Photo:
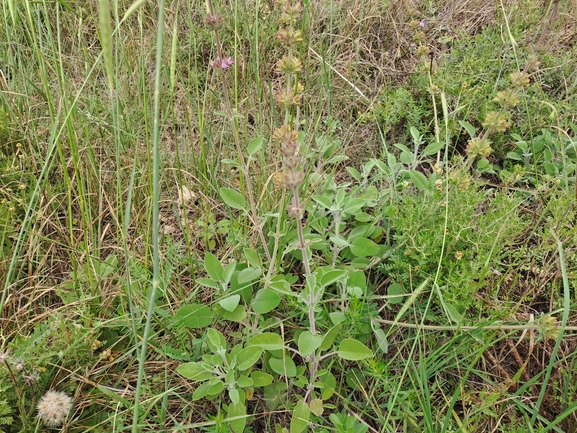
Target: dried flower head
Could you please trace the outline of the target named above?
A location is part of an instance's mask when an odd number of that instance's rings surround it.
[[[489,156],[492,152],[491,143],[488,139],[484,138],[474,138],[470,140],[468,145],[466,149],[467,154],[472,157],[481,157],[485,158]]]
[[[206,15],[205,19],[205,23],[208,28],[215,31],[220,29],[224,20],[223,16],[219,13],[211,14],[210,13]]]
[[[302,171],[286,170],[283,173],[283,184],[286,188],[291,189],[295,188],[301,185],[304,178],[304,174]]]
[[[283,7],[283,12],[279,19],[279,25],[287,27],[293,25],[299,18],[302,7],[300,1],[293,5],[291,5],[290,1],[285,1]]]
[[[508,129],[509,125],[505,113],[492,111],[486,114],[485,119],[482,123],[484,127],[492,129],[498,132],[504,132]]]
[[[498,92],[494,100],[495,102],[499,103],[501,107],[506,108],[515,107],[520,102],[519,95],[515,88],[510,88],[505,90]]]
[[[281,148],[287,146],[291,147],[296,145],[298,137],[297,131],[292,130],[288,125],[283,125],[275,130],[272,136],[273,140],[280,144]]]
[[[286,27],[288,28],[283,28],[278,31],[277,35],[281,43],[287,46],[294,46],[299,43],[303,40],[301,30],[295,30],[291,27]]]
[[[419,45],[416,52],[417,52],[417,55],[421,56],[428,55],[429,51],[429,50],[428,46],[424,45]]]
[[[283,57],[277,61],[276,66],[276,71],[282,73],[289,75],[299,74],[302,70],[302,65],[301,60],[294,56],[283,55]]]
[[[525,72],[515,72],[510,74],[513,86],[518,87],[524,87],[529,85],[530,83],[529,77],[527,73]]]
[[[68,395],[62,392],[52,391],[48,391],[40,400],[37,406],[38,414],[38,418],[40,418],[44,424],[50,427],[57,427],[63,424],[67,417],[72,407],[72,400]]]
[[[283,90],[279,91],[275,97],[276,104],[282,107],[287,107],[300,106],[302,101],[302,93],[298,91],[303,87],[298,85],[297,84],[295,93],[295,89]]]
[[[299,207],[292,205],[288,205],[287,208],[287,214],[292,218],[297,219],[299,220],[303,218],[304,214],[304,210],[303,206]]]

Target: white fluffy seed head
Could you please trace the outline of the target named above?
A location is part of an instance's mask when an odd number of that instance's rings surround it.
[[[72,406],[72,400],[68,395],[62,392],[52,391],[48,391],[40,400],[37,406],[38,416],[44,424],[50,427],[58,427],[64,423]]]

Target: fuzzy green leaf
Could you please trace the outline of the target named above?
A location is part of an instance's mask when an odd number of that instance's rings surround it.
[[[183,306],[175,313],[175,317],[180,324],[186,327],[197,329],[209,326],[214,318],[214,314],[207,306],[200,304],[188,304]]]
[[[252,308],[255,313],[260,314],[265,314],[275,309],[280,303],[281,299],[278,294],[271,290],[265,289],[260,289],[256,294],[253,300],[252,304]]]
[[[308,427],[309,423],[310,413],[310,408],[304,400],[299,400],[294,409],[290,425],[290,433],[300,433],[304,431]]]
[[[409,170],[409,175],[413,183],[419,190],[424,191],[428,191],[430,188],[429,182],[427,178],[424,174],[420,172],[415,170],[411,170],[410,172]]]
[[[343,359],[347,360],[356,361],[365,359],[373,356],[373,352],[362,343],[354,339],[345,339],[340,343],[338,352],[338,356]]]
[[[262,262],[260,257],[258,253],[254,250],[247,248],[246,247],[243,251],[248,263],[253,267],[258,268],[262,267]]]
[[[246,206],[246,201],[244,197],[237,191],[233,189],[223,187],[219,189],[221,197],[226,204],[234,209],[245,210]]]
[[[207,273],[212,280],[219,282],[223,281],[224,277],[224,271],[222,265],[218,259],[213,253],[207,252],[204,258],[204,268]]]
[[[304,357],[308,356],[321,346],[323,339],[320,335],[314,335],[308,330],[301,333],[297,343],[300,355]]]
[[[249,342],[247,346],[259,346],[268,351],[275,350],[279,350],[283,349],[284,345],[281,336],[277,334],[273,333],[261,333],[253,337]]]
[[[245,319],[247,315],[245,306],[243,305],[238,305],[233,311],[229,312],[230,311],[225,311],[223,315],[223,317],[227,320],[235,322],[241,322]]]
[[[246,268],[241,271],[238,275],[237,281],[238,280],[238,285],[243,285],[247,283],[251,282],[260,277],[262,273],[260,269],[258,268]]]
[[[264,141],[264,137],[260,136],[250,141],[248,145],[248,153],[251,157],[253,155],[261,149],[263,145]]]
[[[181,375],[186,378],[193,381],[202,381],[210,379],[212,377],[212,373],[206,370],[203,366],[204,363],[198,362],[188,362],[181,365],[177,367],[176,371]]]
[[[380,246],[371,240],[366,238],[361,237],[356,239],[352,242],[350,247],[351,251],[355,256],[360,257],[374,256],[378,254],[380,250]]]
[[[433,142],[426,146],[424,150],[423,151],[423,155],[428,156],[430,156],[436,154],[442,149],[444,148],[445,144],[440,142]]]
[[[263,352],[262,347],[257,346],[255,347],[248,347],[241,350],[238,354],[236,358],[238,363],[237,368],[240,372],[246,370],[254,365],[260,358]]]
[[[240,301],[240,295],[233,295],[228,297],[227,297],[219,301],[220,306],[224,309],[229,312],[233,312],[236,308],[238,305]]]
[[[256,387],[263,387],[268,385],[272,383],[273,379],[273,376],[267,373],[262,372],[258,371],[255,371],[251,373],[250,378],[254,381],[253,386]]]
[[[339,331],[341,326],[340,323],[338,323],[330,329],[329,330],[325,335],[323,338],[321,345],[321,350],[324,351],[328,350],[332,346],[335,339],[338,334]]]
[[[296,377],[297,373],[296,365],[290,356],[287,355],[282,358],[278,358],[273,356],[269,359],[269,365],[272,370],[276,373],[282,376],[285,376],[289,378]]]

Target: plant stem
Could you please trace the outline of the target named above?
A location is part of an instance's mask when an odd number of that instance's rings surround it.
[[[227,77],[225,71],[222,72],[222,84],[225,101],[225,105],[228,117],[230,121],[237,150],[239,161],[241,165],[241,186],[243,179],[246,183],[246,190],[251,208],[252,216],[249,216],[261,241],[265,254],[269,263],[273,262],[269,251],[267,242],[262,229],[258,216],[258,209],[255,201],[254,196],[251,178],[248,171],[248,165],[244,157],[243,150],[240,143],[240,139],[238,131],[238,126],[231,103],[231,99],[229,94]],[[214,32],[217,55],[217,61],[223,60],[222,47],[217,28]],[[212,0],[208,0],[209,13],[214,16],[214,9]]]

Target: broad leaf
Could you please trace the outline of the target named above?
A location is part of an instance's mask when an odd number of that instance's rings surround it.
[[[297,343],[300,355],[304,357],[308,356],[321,346],[323,339],[320,335],[314,335],[308,330],[301,333]]]
[[[426,146],[424,150],[423,149],[423,154],[426,156],[430,156],[436,154],[442,149],[444,148],[445,144],[440,142],[433,142]]]
[[[250,378],[254,381],[253,386],[256,387],[263,387],[268,385],[272,383],[273,379],[273,376],[267,373],[262,372],[258,371],[255,371],[251,373]]]
[[[229,405],[228,412],[228,422],[234,433],[243,433],[245,428],[247,419],[246,414],[246,407],[244,403],[238,402]]]
[[[338,356],[343,359],[347,360],[356,361],[365,359],[373,356],[373,352],[363,344],[357,340],[351,339],[345,339],[340,343],[338,352]]]
[[[264,138],[265,137],[261,136],[250,141],[248,145],[248,154],[252,156],[262,148],[264,142]]]
[[[213,312],[207,306],[200,304],[188,304],[179,308],[175,314],[178,323],[186,327],[198,329],[208,326],[212,323],[214,316]]]
[[[398,283],[394,283],[389,286],[387,290],[388,298],[389,303],[393,304],[397,304],[403,302],[404,296],[402,296],[404,293],[403,287],[399,284]]]
[[[213,328],[207,329],[207,338],[208,336],[207,343],[209,348],[214,354],[218,354],[220,350],[226,349],[227,345],[226,339],[224,337],[219,331]]]
[[[310,413],[310,408],[304,400],[299,400],[294,409],[290,425],[290,433],[300,433],[304,431],[308,427],[309,423]]]
[[[224,280],[223,275],[223,269],[222,265],[218,259],[213,253],[207,252],[204,259],[204,268],[207,273],[211,279],[215,281],[220,282]]]
[[[229,206],[235,209],[245,210],[246,206],[246,201],[244,197],[237,191],[233,189],[223,187],[219,190],[222,200]]]
[[[223,317],[227,320],[229,320],[235,322],[241,322],[245,319],[247,315],[245,306],[243,305],[238,305],[233,311],[229,312],[230,311],[225,311]]]
[[[296,377],[297,373],[296,365],[290,356],[287,355],[282,358],[278,358],[273,356],[269,358],[269,365],[272,370],[276,373],[282,376],[285,376],[289,378]]]
[[[241,350],[238,354],[236,358],[238,363],[237,368],[239,371],[243,371],[251,367],[259,360],[261,356],[263,351],[262,347],[257,346],[255,347],[248,347]]]
[[[385,332],[381,329],[376,327],[373,331],[380,349],[384,354],[388,353],[388,343]]]
[[[281,300],[280,296],[272,290],[264,289],[260,289],[256,294],[253,300],[252,304],[252,308],[255,313],[260,314],[264,314],[269,312],[273,310],[280,304]]]
[[[321,345],[321,350],[324,351],[328,350],[332,346],[335,339],[338,334],[339,331],[341,326],[340,323],[338,323],[330,329],[325,335],[323,338]]]
[[[330,269],[330,270],[323,272],[320,278],[320,283],[322,286],[326,286],[330,285],[339,280],[347,276],[347,271],[338,269]],[[323,270],[325,269],[327,268],[323,268]]]
[[[415,170],[411,170],[410,172],[409,170],[409,175],[413,183],[419,190],[424,191],[429,191],[430,187],[429,182],[427,178],[424,174],[420,172]]]
[[[220,300],[219,303],[222,308],[229,312],[233,312],[236,308],[238,305],[240,301],[240,295],[233,295]]]
[[[351,251],[355,256],[360,257],[374,256],[378,254],[380,250],[379,245],[367,238],[360,237],[356,239],[352,242],[350,247]]]
[[[324,410],[323,406],[323,402],[322,399],[313,399],[310,404],[310,408],[311,412],[317,416],[321,416]]]
[[[257,252],[251,249],[245,248],[243,251],[248,263],[253,267],[254,267],[258,268],[263,266],[262,265],[261,259]]]
[[[254,268],[248,267],[250,268],[243,269],[238,275],[238,281],[239,285],[243,285],[247,283],[251,282],[260,277],[262,272],[259,268]]]
[[[181,365],[177,367],[176,371],[181,375],[190,380],[195,381],[202,381],[210,379],[212,377],[212,373],[204,368],[203,365],[205,363],[197,362],[188,362]]]
[[[264,350],[269,350],[267,351],[275,350],[279,350],[283,349],[284,345],[280,335],[273,333],[262,333],[253,337],[249,342],[247,346],[260,346]]]

